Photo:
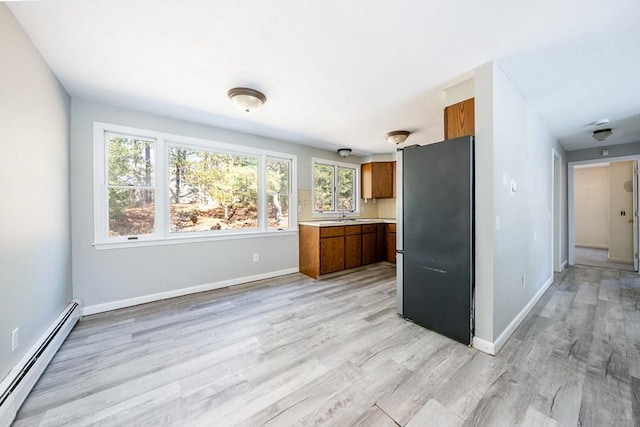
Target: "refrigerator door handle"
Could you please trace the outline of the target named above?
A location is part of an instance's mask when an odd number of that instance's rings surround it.
[[[399,254],[403,254],[406,252],[403,250],[398,250],[400,249],[396,250],[396,253]]]

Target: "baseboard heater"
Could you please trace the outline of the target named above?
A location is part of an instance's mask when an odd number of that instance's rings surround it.
[[[9,426],[13,421],[19,409],[29,393],[64,341],[82,315],[82,301],[73,299],[40,338],[18,363],[0,384],[0,427]]]

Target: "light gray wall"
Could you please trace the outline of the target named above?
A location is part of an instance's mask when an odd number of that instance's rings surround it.
[[[298,235],[284,235],[280,236],[119,249],[97,250],[93,248],[93,122],[97,121],[246,146],[295,154],[298,168],[298,189],[311,189],[311,158],[316,157],[358,163],[360,158],[351,156],[344,160],[333,152],[183,121],[104,105],[74,98],[72,102],[71,142],[73,267],[74,296],[83,300],[87,306],[107,303],[195,286],[284,270],[298,267]],[[253,262],[251,255],[256,252],[260,253],[260,262]]]
[[[2,185],[2,195],[0,201],[0,380],[6,376],[19,360],[51,324],[72,298],[69,204],[69,138],[70,98],[6,6],[0,3],[0,181]],[[20,346],[15,352],[11,352],[11,331],[19,326]]]
[[[561,225],[562,229],[561,242],[561,247],[562,261],[566,266],[568,262],[568,187],[568,169],[567,160],[568,152],[563,150],[558,152],[560,152],[562,157],[560,164],[561,168],[560,172],[561,176],[561,198],[562,202],[561,211]]]
[[[493,329],[494,255],[493,247],[494,231],[493,180],[494,157],[493,148],[493,83],[494,63],[490,62],[479,67],[475,71],[475,190],[475,260],[476,264],[475,303],[475,336],[488,342],[493,342]]]
[[[551,241],[552,230],[551,213],[552,148],[564,156],[564,151],[537,114],[498,66],[494,67],[493,90],[494,132],[493,136],[494,160],[494,214],[500,217],[500,231],[494,231],[494,341],[498,338],[552,276]],[[517,183],[517,191],[511,195],[511,179]],[[526,286],[522,286],[522,276],[526,276]]]
[[[552,136],[543,122],[495,62],[489,62],[475,69],[476,162],[476,337],[490,343],[495,342],[510,324],[552,276],[551,251],[551,198],[552,148],[556,149],[563,158],[561,174],[566,177],[566,153]],[[563,183],[562,228],[566,230],[566,179]],[[563,259],[566,259],[567,238],[566,231],[562,235]],[[511,196],[511,179],[517,183],[517,192]],[[526,275],[526,287],[522,287],[522,275]],[[499,216],[500,230],[495,229]]]
[[[594,148],[581,150],[567,151],[566,161],[570,162],[601,159],[605,160],[608,158],[623,156],[640,154],[640,142],[631,143],[609,146],[604,146],[600,148]],[[603,149],[609,149],[609,155],[605,157],[601,155]]]

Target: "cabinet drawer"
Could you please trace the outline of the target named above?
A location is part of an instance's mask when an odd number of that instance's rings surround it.
[[[343,226],[331,226],[327,227],[321,227],[320,230],[320,236],[321,238],[330,237],[343,236],[345,232],[345,227]]]
[[[367,225],[362,225],[362,234],[375,233],[376,233],[377,228],[376,224],[365,224]]]
[[[396,224],[394,223],[390,223],[386,225],[388,226],[387,227],[389,232],[396,232]]]
[[[345,234],[348,235],[352,235],[361,234],[361,226],[359,225],[353,225],[349,226],[346,226]]]

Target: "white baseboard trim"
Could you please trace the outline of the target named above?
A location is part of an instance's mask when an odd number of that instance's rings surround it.
[[[0,406],[0,427],[8,427],[12,422],[25,399],[68,335],[71,330],[83,314],[83,309],[81,300],[73,299],[14,367],[0,384],[0,395],[4,396],[12,387],[13,389]],[[51,341],[45,348],[41,348],[52,335]]]
[[[565,260],[561,263],[560,270],[561,271],[568,265],[568,261],[566,260]]]
[[[504,345],[508,339],[522,322],[549,287],[553,282],[553,276],[551,276],[523,309],[518,314],[507,327],[493,343],[476,337],[473,338],[473,347],[491,355],[495,355]]]
[[[495,355],[495,349],[494,344],[488,341],[479,338],[474,336],[472,344],[474,348],[491,355]]]
[[[547,279],[547,280],[540,289],[523,309],[518,314],[501,334],[494,343],[496,353],[502,348],[508,339],[522,322],[524,319],[530,312],[542,296],[553,282],[553,275]]]
[[[626,264],[633,264],[633,260],[632,259],[618,258],[610,257],[607,259],[611,262],[621,263]]]
[[[576,243],[575,246],[578,247],[585,248],[604,249],[609,249],[609,245],[604,244],[580,243]]]
[[[249,282],[266,279],[299,272],[299,267],[292,268],[275,271],[221,281],[163,292],[152,294],[126,299],[88,306],[84,308],[84,315],[88,315],[100,313],[147,303],[191,294],[213,290]]]

